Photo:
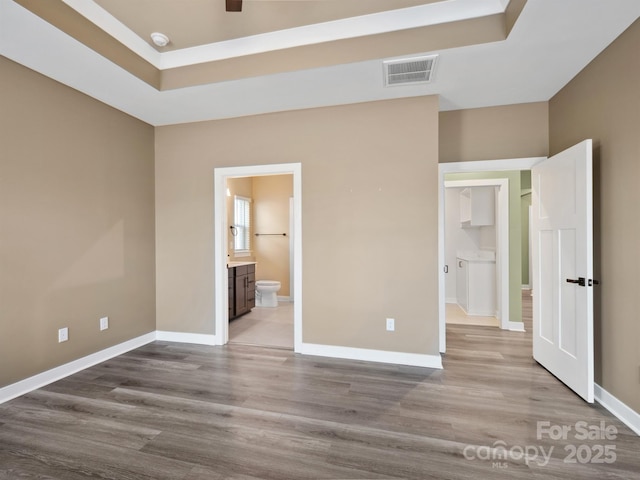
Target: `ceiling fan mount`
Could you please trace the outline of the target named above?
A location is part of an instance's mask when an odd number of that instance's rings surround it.
[[[229,12],[241,12],[242,10],[242,0],[226,0],[226,11]]]

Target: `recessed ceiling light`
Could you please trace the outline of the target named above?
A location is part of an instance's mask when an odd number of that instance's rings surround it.
[[[167,45],[170,41],[169,37],[166,35],[162,33],[157,32],[153,32],[150,36],[154,44],[159,47],[163,47]]]

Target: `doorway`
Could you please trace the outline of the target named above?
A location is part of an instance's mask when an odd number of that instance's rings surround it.
[[[293,237],[291,200],[293,196],[293,179],[291,174],[242,177],[228,177],[227,182],[227,219],[230,226],[227,232],[229,265],[236,265],[229,269],[229,283],[235,279],[229,290],[229,344],[240,344],[293,350],[293,304],[291,300],[290,271],[293,267],[290,243]],[[261,282],[267,281],[278,286],[270,288],[268,293],[257,291]],[[242,275],[238,278],[238,273],[247,270],[247,285]]]
[[[214,190],[215,230],[214,234],[215,276],[215,339],[217,345],[224,345],[229,342],[228,285],[228,271],[227,267],[229,251],[228,232],[230,228],[227,215],[227,181],[232,178],[245,177],[256,177],[291,174],[293,178],[292,214],[290,220],[290,255],[293,261],[291,298],[293,314],[293,351],[299,351],[302,343],[302,303],[301,222],[301,163],[283,164],[237,167],[216,168],[214,172]]]
[[[445,318],[455,316],[464,323],[468,323],[469,316],[478,316],[487,321],[492,317],[498,321],[497,325],[504,329],[512,329],[509,314],[509,181],[505,178],[450,180],[445,181],[445,212],[448,219],[445,223],[445,293],[446,297]],[[480,211],[469,203],[476,201],[473,193],[483,193],[478,199],[483,200],[488,204],[480,206],[491,211]],[[473,219],[461,219],[462,210],[466,210],[468,216],[473,210],[484,218],[477,222]],[[462,203],[454,205],[460,213],[456,215],[449,204],[457,200],[456,191]],[[464,300],[457,298],[462,296],[459,292],[464,292]],[[452,297],[456,297],[454,306]],[[452,225],[454,219],[457,225]]]
[[[441,354],[446,352],[446,300],[445,296],[446,286],[446,269],[447,263],[446,259],[445,232],[445,176],[450,173],[470,173],[524,170],[530,170],[533,166],[547,157],[535,157],[531,158],[450,163],[439,163],[439,200],[438,221],[439,291],[439,345]],[[505,328],[511,328],[511,323],[508,317],[509,307],[509,296],[500,299],[502,316],[501,325]],[[508,270],[509,261],[508,254],[502,261],[502,265]],[[503,280],[508,286],[509,278],[508,273],[503,275]],[[522,328],[518,326],[513,325],[514,328]],[[503,325],[502,320],[506,320]]]

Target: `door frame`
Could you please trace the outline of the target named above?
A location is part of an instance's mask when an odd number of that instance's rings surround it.
[[[520,158],[463,162],[439,163],[438,168],[438,255],[439,327],[439,349],[441,353],[446,353],[446,327],[445,282],[445,230],[444,226],[445,218],[445,175],[451,173],[464,173],[494,171],[529,170],[536,164],[548,157],[529,157],[527,158]]]
[[[224,345],[228,343],[228,277],[227,273],[228,249],[227,233],[228,229],[227,220],[227,204],[226,183],[228,178],[235,177],[248,177],[289,174],[293,175],[293,229],[291,233],[293,246],[292,256],[294,260],[293,275],[294,293],[291,299],[294,303],[294,351],[299,352],[302,345],[302,251],[301,202],[302,192],[301,163],[278,164],[214,168],[214,289],[215,308],[214,312],[215,340],[215,345]]]

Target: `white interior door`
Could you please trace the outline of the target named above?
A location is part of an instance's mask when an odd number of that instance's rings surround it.
[[[594,391],[593,316],[593,244],[592,201],[592,140],[586,140],[532,167],[533,287],[533,357],[544,367],[588,402],[593,402]]]

